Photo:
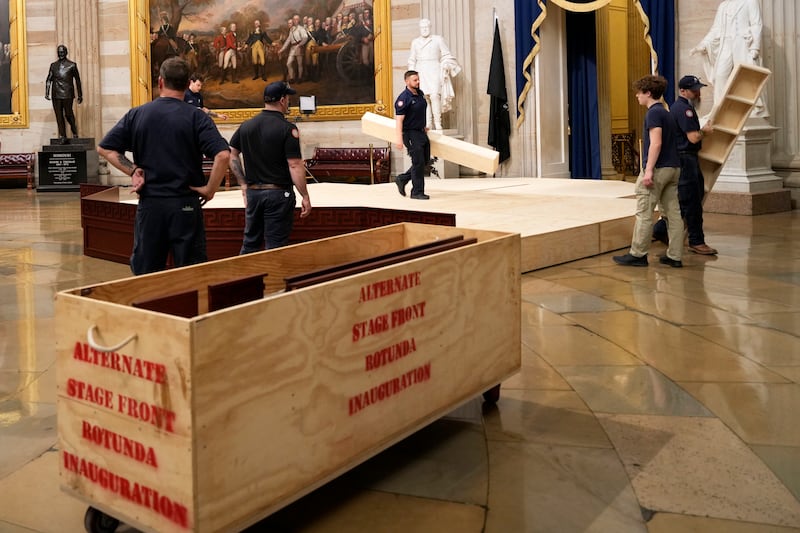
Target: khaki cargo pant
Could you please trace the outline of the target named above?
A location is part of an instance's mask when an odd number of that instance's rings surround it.
[[[667,256],[675,260],[682,260],[684,233],[684,224],[681,216],[677,190],[680,173],[680,167],[661,167],[654,170],[653,187],[649,189],[642,184],[644,173],[640,173],[635,186],[637,201],[637,210],[630,254],[639,257],[647,255],[652,239],[653,219],[654,210],[660,205],[660,215],[668,221],[669,246],[667,250]]]

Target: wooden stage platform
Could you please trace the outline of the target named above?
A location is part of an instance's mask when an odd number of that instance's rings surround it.
[[[632,183],[617,181],[525,178],[467,178],[461,179],[426,179],[426,192],[432,199],[423,202],[400,196],[394,183],[373,185],[325,183],[309,183],[309,189],[313,208],[311,217],[298,222],[292,235],[295,242],[401,221],[433,223],[476,229],[496,230],[519,233],[522,239],[521,266],[524,272],[627,247],[630,243],[635,210],[634,187]],[[91,188],[86,190],[82,199],[82,220],[84,231],[84,254],[127,263],[132,244],[132,224],[136,201],[123,189],[112,188],[91,194]],[[241,192],[236,190],[220,191],[205,208],[210,258],[214,259],[238,253],[244,221]]]

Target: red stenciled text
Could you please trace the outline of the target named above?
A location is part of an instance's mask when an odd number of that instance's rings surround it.
[[[362,303],[407,290],[421,284],[421,271],[417,271],[410,273],[401,275],[362,286],[360,290],[359,299],[359,303]]]
[[[365,370],[370,371],[394,362],[416,351],[416,343],[414,338],[402,340],[390,346],[381,349],[365,357]]]
[[[162,364],[115,352],[102,352],[94,349],[86,343],[76,342],[73,355],[74,359],[105,368],[128,374],[157,383],[166,383],[166,367]]]
[[[428,362],[401,375],[391,379],[354,396],[348,399],[348,408],[350,416],[370,406],[383,401],[413,386],[429,381],[431,378],[431,364]]]
[[[62,450],[64,468],[85,478],[105,489],[137,505],[155,512],[181,527],[187,529],[191,527],[188,508],[154,489],[130,480],[90,461]]]
[[[352,328],[352,341],[356,342],[365,337],[385,332],[389,330],[403,325],[413,320],[424,318],[426,302],[423,301],[373,317],[368,320],[356,323]]]
[[[111,391],[102,387],[94,386],[90,384],[70,377],[67,381],[67,387],[66,391],[67,395],[73,398],[85,401],[103,408],[113,409],[113,403],[114,393]]]
[[[175,412],[151,403],[140,401],[134,398],[121,394],[117,394],[115,403],[115,394],[110,390],[81,381],[70,377],[67,381],[66,392],[69,397],[87,402],[105,408],[115,410],[130,417],[149,424],[161,429],[174,433],[176,416]]]
[[[156,468],[158,467],[155,451],[152,447],[146,446],[139,442],[102,427],[83,421],[82,424],[82,438],[105,448],[118,454],[129,457],[138,462],[146,464]]]
[[[131,397],[120,394],[118,397],[118,411],[143,422],[151,424],[157,428],[174,433],[175,429],[174,425],[176,417],[174,412],[154,404],[139,401]]]

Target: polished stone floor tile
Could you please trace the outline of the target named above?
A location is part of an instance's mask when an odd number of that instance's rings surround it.
[[[599,366],[585,367],[559,367],[559,371],[594,413],[641,414],[672,416],[711,416],[710,412],[681,388],[653,368],[644,366]]]
[[[587,365],[639,365],[644,364],[626,350],[602,337],[578,325],[568,326],[550,326],[538,328],[531,328],[530,334],[523,342],[528,345],[552,366]]]
[[[522,370],[503,383],[498,404],[486,404],[478,397],[249,529],[249,533],[341,532],[446,533],[609,532],[800,533],[800,425],[796,421],[800,403],[800,211],[751,217],[705,214],[707,240],[721,251],[716,258],[686,253],[682,270],[656,264],[665,247],[654,242],[648,269],[622,268],[611,261],[612,252],[521,275]],[[56,445],[56,392],[53,297],[59,291],[132,276],[128,266],[83,256],[78,194],[0,190],[0,533],[70,533],[83,531],[85,504],[59,490]],[[128,525],[116,533],[136,533]]]
[[[800,337],[800,312],[776,312],[774,313],[766,313],[754,315],[754,320],[761,326],[772,328]]]
[[[640,505],[648,510],[785,526],[800,527],[800,503],[761,460],[719,420],[713,418],[624,415],[598,415],[600,420],[619,454],[631,480]]]
[[[516,374],[503,382],[501,390],[522,389],[535,390],[573,390],[570,386],[556,370],[529,347],[523,343],[522,350],[522,365],[520,371]]]
[[[579,291],[571,291],[536,293],[521,296],[524,300],[541,306],[546,309],[556,313],[579,312],[590,312],[614,310],[622,309],[622,306],[606,300],[600,297]]]
[[[629,309],[657,317],[674,324],[686,325],[732,323],[743,322],[745,318],[719,308],[701,304],[681,296],[675,296],[662,292],[655,292],[641,288],[630,295],[618,296],[611,296],[615,301]]]
[[[800,528],[778,526],[760,523],[751,523],[732,520],[725,520],[700,516],[692,516],[658,512],[648,524],[648,533],[774,533],[800,533]]]
[[[348,473],[341,479],[344,483],[356,487],[417,497],[453,501],[485,507],[488,488],[488,472],[486,442],[482,424],[466,423],[450,419],[441,419],[390,448]]]
[[[674,381],[701,382],[782,382],[787,381],[779,375],[750,360],[677,326],[651,316],[631,311],[571,314],[566,316],[591,331],[618,345],[661,372]]]
[[[521,305],[521,315],[522,335],[524,336],[529,327],[557,325],[572,325],[573,322],[555,313],[537,305],[523,301]]]
[[[249,533],[281,533],[285,532],[300,533],[363,533],[367,531],[381,533],[440,533],[446,531],[456,531],[460,533],[480,533],[484,531],[485,509],[474,505],[373,491],[351,491],[334,482],[303,501],[304,506],[290,506],[245,531]]]
[[[646,528],[636,499],[624,469],[613,450],[563,446],[556,447],[539,444],[520,442],[490,441],[490,493],[485,533],[523,532],[527,533],[618,532],[645,532]]]
[[[0,403],[0,452],[2,456],[0,463],[0,480],[7,476],[53,446],[57,438],[56,404],[29,402],[16,397]],[[5,518],[0,514],[0,519]]]
[[[800,447],[800,426],[798,415],[800,411],[800,385],[793,383],[785,384],[763,383],[681,383],[680,385],[706,406],[744,441],[751,444],[790,446]]]
[[[800,502],[800,447],[751,445],[751,448],[778,477],[794,495]]]
[[[491,440],[521,441],[560,445],[600,448],[609,448],[610,444],[606,435],[596,419],[577,394],[571,391],[550,391],[504,390],[500,401],[495,408],[487,410],[485,417],[486,436]]]
[[[688,327],[686,329],[702,337],[741,354],[766,366],[800,366],[800,338],[778,331],[754,325],[743,324],[723,325]]]
[[[54,451],[48,451],[25,464],[9,475],[0,474],[0,494],[2,498],[0,522],[0,530],[5,533],[4,522],[10,523],[24,531],[32,531],[48,533],[78,533],[83,531],[83,520],[87,506],[78,499],[68,496],[60,490],[58,471],[58,454]]]

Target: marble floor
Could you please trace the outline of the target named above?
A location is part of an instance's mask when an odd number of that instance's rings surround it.
[[[247,530],[254,532],[652,532],[800,532],[800,273],[800,211],[753,217],[707,214],[707,241],[721,251],[716,258],[686,253],[683,270],[652,264],[648,269],[615,266],[609,253],[522,275],[522,371],[504,383],[498,405],[487,408],[476,399],[334,481]],[[0,532],[83,532],[84,504],[59,491],[55,402],[53,296],[56,291],[128,276],[127,266],[82,256],[78,193],[32,193],[22,190],[0,190]],[[663,245],[653,244],[652,257],[663,252]]]

